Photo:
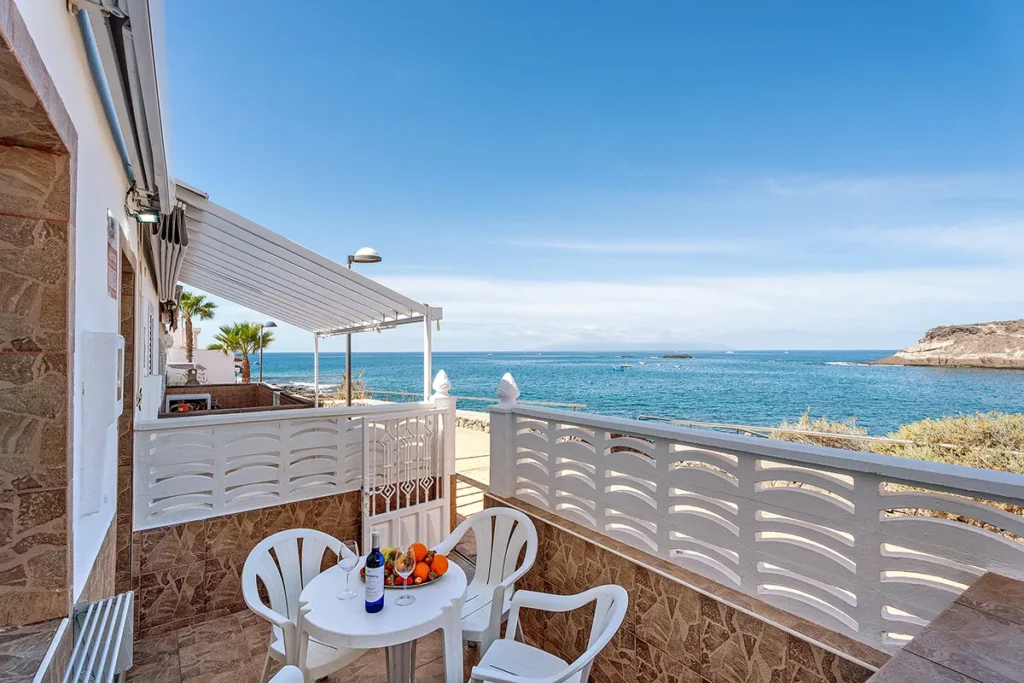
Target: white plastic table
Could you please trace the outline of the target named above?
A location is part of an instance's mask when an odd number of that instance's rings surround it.
[[[385,589],[385,607],[380,613],[370,614],[365,611],[365,588],[358,573],[364,561],[362,557],[359,566],[352,573],[352,586],[358,595],[345,601],[338,598],[345,585],[345,575],[340,567],[335,566],[316,576],[302,591],[300,596],[301,628],[315,639],[333,646],[363,649],[386,647],[389,683],[414,683],[416,640],[440,628],[443,632],[446,683],[463,683],[463,659],[461,610],[467,586],[466,574],[454,561],[442,578],[428,585],[407,589],[417,600],[410,605],[398,606],[393,603],[403,589]]]

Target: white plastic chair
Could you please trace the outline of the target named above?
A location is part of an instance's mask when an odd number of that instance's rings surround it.
[[[628,603],[628,595],[623,587],[611,584],[596,587],[575,595],[565,596],[518,590],[512,600],[512,607],[504,639],[495,641],[472,671],[470,683],[586,683],[589,679],[593,661],[616,633],[624,617]],[[520,608],[529,608],[552,612],[565,612],[580,608],[596,600],[595,614],[586,651],[571,664],[552,654],[515,640]]]
[[[535,527],[527,515],[515,509],[500,507],[477,512],[465,520],[441,543],[434,548],[437,553],[448,554],[471,528],[474,532],[477,549],[475,574],[468,587],[462,611],[463,640],[479,643],[481,653],[485,652],[492,643],[499,638],[501,626],[509,612],[515,583],[534,565],[538,548],[538,535]],[[522,564],[516,565],[525,545],[525,554]]]
[[[297,622],[300,592],[319,572],[327,548],[338,554],[352,554],[341,541],[325,533],[310,529],[291,529],[274,534],[260,542],[250,553],[244,565],[242,575],[242,588],[244,600],[249,608],[272,624],[272,635],[259,683],[267,683],[270,658],[285,665],[299,666],[299,636]],[[310,681],[329,675],[357,659],[365,651],[334,647],[315,641],[310,644],[308,656],[300,668],[302,674]],[[264,585],[270,604],[266,605],[260,596],[257,578]]]
[[[271,679],[270,683],[304,683],[302,673],[299,668],[290,665],[283,668]]]

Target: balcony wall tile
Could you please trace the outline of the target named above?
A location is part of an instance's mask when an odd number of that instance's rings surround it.
[[[154,627],[190,620],[205,610],[205,562],[200,561],[159,570],[141,575],[137,598],[137,603],[140,619],[140,629],[144,632]]]
[[[712,683],[780,683],[785,679],[786,670],[787,634],[764,622],[708,597],[701,596],[701,672]]]
[[[278,531],[297,528],[315,528],[342,540],[358,538],[361,524],[360,493],[356,491],[339,495],[297,502],[133,533],[130,576],[118,573],[119,585],[128,584],[139,591],[136,607],[140,630],[149,633],[201,623],[245,608],[241,587],[241,572],[248,554],[261,540]],[[321,568],[331,566],[337,561],[333,552],[327,551]]]
[[[635,586],[633,594],[637,637],[665,653],[673,653],[673,657],[694,672],[701,673],[701,595],[641,566],[635,565]]]
[[[635,676],[631,678],[624,678],[623,681],[642,681],[646,683],[702,683],[703,679],[697,673],[659,649],[638,638],[635,641]]]
[[[769,683],[795,681],[814,683],[860,683],[869,677],[873,671],[758,619],[706,594],[720,590],[731,597],[734,591],[703,578],[692,582],[702,593],[688,585],[691,573],[656,558],[644,562],[636,551],[548,513],[534,515],[532,506],[515,504],[534,520],[540,544],[537,562],[517,586],[522,589],[560,594],[573,593],[606,583],[622,585],[630,595],[630,607],[616,638],[620,649],[602,655],[602,666],[595,666],[594,680],[690,681]],[[578,625],[589,621],[523,610],[522,621],[528,636],[535,629],[545,634],[544,648],[567,659],[577,655],[588,634]],[[796,623],[805,629],[813,627],[772,607],[769,618],[787,628]],[[857,646],[821,627],[814,627],[820,643],[828,642],[831,635],[849,647]],[[753,611],[762,605],[757,599],[749,598],[736,604]],[[503,505],[502,499],[486,495],[485,507]],[[633,676],[622,677],[631,655],[635,670]],[[879,659],[879,653],[863,645],[867,658]],[[576,560],[580,553],[573,546],[582,540],[582,564]],[[687,584],[669,577],[677,573],[684,573]],[[553,563],[574,566],[549,566]]]
[[[862,683],[870,678],[873,672],[823,649],[792,636],[788,636],[786,655],[786,683]]]
[[[141,544],[140,575],[142,575],[180,565],[203,561],[206,557],[206,534],[207,524],[203,521],[184,523],[138,532]]]

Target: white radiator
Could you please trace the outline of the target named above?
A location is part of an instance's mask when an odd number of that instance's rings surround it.
[[[67,669],[63,678],[63,683],[113,683],[115,675],[131,667],[133,655],[133,609],[134,593],[130,591],[104,600],[76,606],[74,613],[74,644]]]

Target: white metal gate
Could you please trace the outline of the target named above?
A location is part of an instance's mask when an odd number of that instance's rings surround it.
[[[414,408],[398,415],[366,416],[363,425],[363,546],[368,549],[372,530],[380,531],[382,546],[406,545],[417,540],[431,547],[445,538],[450,530],[449,481],[443,425],[446,411],[439,406]]]

